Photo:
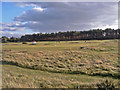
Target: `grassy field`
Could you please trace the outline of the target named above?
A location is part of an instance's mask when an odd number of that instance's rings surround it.
[[[15,87],[30,88],[28,87],[37,88],[41,87],[46,88],[57,88],[55,87],[62,88],[68,88],[89,87],[97,87],[97,85],[103,82],[107,79],[108,80],[113,82],[109,82],[115,84],[115,87],[118,87],[119,74],[119,70],[120,66],[118,62],[118,40],[91,40],[86,42],[84,41],[65,41],[57,42],[53,41],[49,42],[48,41],[44,42],[39,42],[38,41],[36,45],[31,45],[31,42],[28,42],[28,44],[16,43],[5,43],[1,46],[3,46],[3,86],[4,88]]]

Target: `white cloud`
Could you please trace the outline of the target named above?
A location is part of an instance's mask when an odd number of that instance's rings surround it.
[[[1,26],[0,31],[6,31],[4,32],[9,31],[24,31],[25,29],[25,27],[21,27],[22,23],[21,25],[21,22],[12,22],[10,23],[2,23],[0,26]]]
[[[33,10],[41,11],[41,13],[44,9],[40,7],[34,7]]]
[[[29,2],[16,2],[14,3],[22,8],[26,7],[27,6],[36,6],[36,4]]]
[[[13,37],[11,36],[16,37],[20,37],[24,34],[20,33],[9,32],[5,32],[1,31],[0,30],[1,36]]]

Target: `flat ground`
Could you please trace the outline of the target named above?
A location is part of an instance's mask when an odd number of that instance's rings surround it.
[[[39,42],[38,41],[36,45],[31,45],[31,41],[26,44],[18,43],[5,43],[1,46],[3,46],[3,83],[3,87],[6,88],[12,87],[33,88],[33,87],[37,88],[41,87],[46,88],[53,88],[57,87],[62,88],[68,88],[89,87],[97,87],[96,85],[102,82],[107,79],[108,80],[112,81],[112,84],[113,82],[117,88],[118,86],[119,74],[118,69],[119,71],[120,66],[118,62],[118,40],[91,40],[89,41],[65,41],[57,42],[53,41],[47,42],[49,41],[43,42]]]

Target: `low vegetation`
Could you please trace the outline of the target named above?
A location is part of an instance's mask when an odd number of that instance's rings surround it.
[[[65,41],[57,42],[53,41],[49,42],[39,42],[38,41],[36,45],[31,45],[30,46],[31,42],[27,42],[27,44],[17,43],[4,43],[3,46],[3,73],[5,77],[3,79],[3,87],[15,87],[14,84],[18,87],[22,86],[23,87],[52,87],[58,87],[63,88],[65,87],[70,88],[91,87],[91,86],[96,87],[100,87],[101,83],[106,80],[106,79],[111,80],[115,83],[115,87],[118,87],[117,82],[119,79],[119,70],[120,66],[118,62],[118,40],[91,40],[89,41]],[[22,83],[27,79],[27,82],[32,82],[28,84],[26,84]],[[19,81],[19,85],[14,83]],[[8,81],[8,75],[10,79]],[[48,79],[45,78],[48,76]],[[16,72],[16,75],[12,75],[15,74]],[[30,73],[30,78],[29,76]],[[42,83],[45,82],[47,83]]]
[[[110,78],[106,77],[92,76],[77,74],[70,74],[56,73],[46,72],[48,71],[35,70],[22,68],[12,65],[5,65],[4,63],[3,68],[3,77],[2,75],[3,79],[2,82],[3,88],[101,88],[100,86],[104,87],[102,86],[102,82],[103,84],[106,80],[112,81],[112,83],[114,83],[116,88],[118,88],[118,79],[114,79],[109,77]],[[97,86],[100,85],[99,87]]]

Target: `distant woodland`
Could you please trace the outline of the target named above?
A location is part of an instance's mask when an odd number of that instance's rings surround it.
[[[31,34],[27,35],[29,34],[20,37],[20,38],[13,37],[9,37],[9,38],[5,36],[3,36],[1,37],[2,41],[2,43],[13,42],[24,42],[39,41],[66,41],[81,40],[97,40],[112,39],[120,39],[120,29],[116,29],[116,30],[109,28],[108,28],[104,30],[100,29],[95,29],[87,31],[70,31],[64,32],[52,33],[48,33],[42,34],[44,33]]]

